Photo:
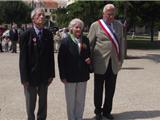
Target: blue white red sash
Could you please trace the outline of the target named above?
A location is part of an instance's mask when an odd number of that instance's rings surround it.
[[[113,32],[109,27],[104,21],[105,20],[101,19],[99,20],[98,21],[99,25],[100,25],[104,32],[108,37],[109,39],[112,43],[116,51],[118,59],[120,58],[120,52],[118,40]]]

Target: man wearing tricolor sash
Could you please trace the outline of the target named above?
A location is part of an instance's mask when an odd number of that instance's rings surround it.
[[[105,118],[112,119],[114,118],[111,114],[112,108],[112,103],[115,90],[117,75],[122,65],[123,61],[124,51],[123,30],[123,26],[119,21],[114,19],[115,14],[116,10],[115,6],[112,4],[106,4],[103,10],[103,18],[93,23],[90,28],[89,32],[88,37],[90,41],[91,50],[92,58],[94,69],[94,102],[95,108],[96,120],[101,120],[102,118],[102,114]],[[103,85],[105,89],[104,103],[103,100]]]

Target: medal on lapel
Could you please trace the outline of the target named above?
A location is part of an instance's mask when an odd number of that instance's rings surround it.
[[[33,45],[36,46],[37,44],[37,40],[34,36],[33,41]]]
[[[87,49],[87,45],[84,43],[81,44],[81,49]]]

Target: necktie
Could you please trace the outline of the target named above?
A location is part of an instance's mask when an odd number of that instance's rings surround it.
[[[40,30],[38,34],[38,38],[41,42],[42,35],[42,31]]]

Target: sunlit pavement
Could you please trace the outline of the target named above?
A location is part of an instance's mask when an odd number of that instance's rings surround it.
[[[160,50],[128,50],[128,59],[125,60],[122,68],[118,75],[115,96],[114,95],[113,109],[112,113],[116,120],[160,120]],[[0,53],[0,120],[26,120],[25,101],[24,97],[23,88],[20,82],[19,71],[19,65],[18,67],[19,59],[19,53]],[[57,54],[55,54],[56,68],[56,77],[53,82],[49,88],[48,97],[48,115],[47,120],[67,120],[66,111],[66,106],[64,94],[64,87],[59,78],[57,64]],[[91,74],[91,78],[88,82],[84,115],[84,120],[94,120],[94,116],[93,93],[93,74]],[[36,114],[37,108],[35,112]]]

